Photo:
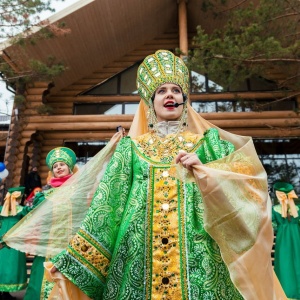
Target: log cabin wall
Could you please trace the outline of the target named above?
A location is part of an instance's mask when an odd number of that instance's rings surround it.
[[[114,134],[116,126],[122,125],[127,131],[130,127],[133,115],[73,115],[73,109],[74,103],[101,103],[138,102],[140,99],[138,95],[122,96],[118,95],[106,96],[88,96],[78,94],[84,91],[124,70],[158,49],[174,49],[178,47],[178,33],[170,33],[159,37],[135,50],[86,77],[55,94],[51,94],[51,84],[46,82],[36,82],[27,89],[26,104],[24,108],[20,110],[18,116],[13,115],[10,133],[8,140],[6,162],[10,172],[8,180],[9,184],[14,185],[24,184],[24,177],[32,165],[37,165],[44,185],[45,185],[48,171],[45,160],[47,153],[52,149],[59,146],[63,146],[65,141],[92,141],[107,140]],[[293,111],[266,111],[264,112],[243,112],[201,113],[202,116],[217,126],[236,134],[247,135],[258,138],[300,137],[300,122],[299,115]],[[261,99],[280,98],[287,95],[282,92],[245,92],[241,93],[193,94],[189,97],[191,102],[198,101],[207,102],[219,99],[231,100],[237,97],[243,97],[249,99]],[[54,109],[53,115],[39,115],[35,109],[43,104],[43,100]]]
[[[16,186],[24,183],[25,176],[32,165],[37,165],[44,185],[48,171],[45,162],[46,155],[54,147],[63,146],[66,141],[91,141],[108,140],[113,134],[117,125],[121,125],[129,130],[133,115],[73,115],[74,103],[105,103],[138,102],[140,98],[136,95],[115,95],[107,96],[81,95],[86,91],[120,73],[159,49],[167,49],[173,51],[177,48],[191,48],[191,39],[195,33],[196,25],[210,20],[199,15],[199,1],[188,1],[188,11],[183,7],[187,1],[149,1],[142,4],[137,0],[132,2],[132,7],[127,5],[122,14],[134,14],[126,16],[126,21],[120,17],[116,20],[123,22],[119,27],[113,21],[107,24],[97,23],[105,20],[106,14],[111,11],[120,12],[112,9],[112,5],[118,6],[118,0],[113,4],[107,1],[107,6],[103,6],[103,1],[97,0],[66,17],[68,23],[73,29],[72,35],[63,39],[54,41],[45,41],[38,47],[29,50],[41,59],[47,55],[45,49],[53,49],[73,66],[62,78],[58,78],[51,82],[36,82],[27,88],[26,105],[18,111],[18,115],[13,113],[7,144],[5,162],[10,173],[7,179],[7,186]],[[299,116],[296,111],[287,111],[200,113],[201,115],[212,123],[231,132],[242,135],[247,135],[257,138],[300,138]],[[268,99],[279,99],[288,95],[298,95],[297,90],[292,93],[275,92],[213,93],[191,94],[190,101],[210,102],[220,100],[232,100],[239,97],[252,101]],[[54,110],[52,115],[39,115],[36,110],[43,103],[51,106]],[[148,11],[140,10],[141,5],[155,10],[155,21],[151,24]],[[120,34],[124,25],[129,26],[129,22],[138,21],[141,26],[127,27],[125,36]],[[220,25],[221,20],[217,20],[214,26],[210,23],[202,24],[207,29]],[[105,35],[110,31],[118,34],[118,40]],[[86,18],[87,23],[83,26],[78,26],[77,20]],[[93,71],[95,61],[102,66]],[[184,14],[189,14],[188,25]],[[273,76],[285,76],[277,73]],[[98,16],[103,12],[103,19]],[[167,14],[164,5],[168,6]],[[101,55],[96,55],[100,49]],[[122,6],[124,1],[119,1]],[[177,23],[176,17],[180,18]]]

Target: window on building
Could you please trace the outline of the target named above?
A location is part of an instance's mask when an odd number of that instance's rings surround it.
[[[268,177],[268,181],[271,192],[271,194],[274,200],[275,195],[273,193],[272,187],[275,182],[280,181],[288,182],[292,183],[295,188],[296,194],[299,195],[300,193],[300,139],[255,139],[254,144],[259,157],[267,173]]]
[[[138,103],[133,102],[127,103],[124,102],[122,103],[74,103],[74,114],[77,115],[89,115],[102,114],[106,115],[125,114],[135,114],[136,111],[138,106]]]
[[[220,99],[216,101],[192,101],[192,107],[198,112],[206,113],[213,112],[239,112],[262,111],[293,111],[297,109],[297,102],[296,98],[291,98],[291,99],[278,102],[274,102],[274,99],[266,99],[262,100],[250,99],[225,100]]]
[[[137,94],[136,82],[136,78],[137,70],[139,66],[140,62],[139,62],[110,78],[104,82],[100,84],[95,86],[81,94],[82,95],[126,95]]]
[[[85,164],[101,150],[103,149],[108,142],[109,141],[66,141],[64,144],[65,147],[68,147],[74,151],[76,155],[76,163],[79,167]]]

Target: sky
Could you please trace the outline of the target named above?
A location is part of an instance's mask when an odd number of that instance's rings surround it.
[[[13,94],[6,89],[6,86],[4,82],[3,82],[0,77],[0,124],[2,123],[9,123],[9,119],[7,122],[6,121],[2,121],[3,117],[1,119],[1,116],[11,115],[13,104]],[[41,19],[45,19],[54,14],[59,12],[65,8],[73,4],[74,3],[81,1],[79,0],[64,0],[63,2],[54,0],[52,4],[52,6],[55,10],[55,12],[53,13],[46,12],[46,13],[41,14]]]

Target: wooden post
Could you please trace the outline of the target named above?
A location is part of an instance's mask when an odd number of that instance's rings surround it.
[[[183,58],[188,55],[188,39],[187,20],[187,11],[186,4],[187,0],[178,0],[178,8],[179,28],[179,46],[182,53],[181,58]]]

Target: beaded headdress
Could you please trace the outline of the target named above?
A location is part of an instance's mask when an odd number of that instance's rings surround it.
[[[58,147],[53,149],[48,153],[48,154],[46,158],[46,163],[49,169],[52,170],[53,164],[54,164],[59,161],[67,164],[72,171],[76,163],[76,155],[72,149],[65,147]]]
[[[148,106],[150,105],[150,99],[156,90],[159,86],[165,83],[172,83],[176,84],[180,86],[184,94],[188,95],[189,91],[189,72],[187,67],[181,58],[177,57],[171,52],[167,50],[158,50],[153,54],[146,57],[139,67],[137,73],[137,86],[139,94]]]

